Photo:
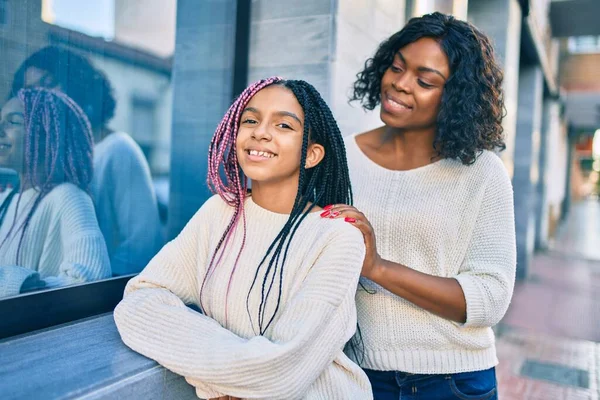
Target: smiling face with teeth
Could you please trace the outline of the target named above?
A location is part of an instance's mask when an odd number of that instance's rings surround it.
[[[24,112],[23,105],[19,99],[15,97],[7,102],[2,108],[0,115],[0,166],[15,170],[19,173],[23,171],[24,151],[24,138],[25,134],[24,117]]]
[[[381,81],[381,108],[380,115],[383,122],[390,127],[417,131],[434,129],[441,103],[444,86],[450,74],[448,58],[437,41],[431,38],[422,38],[403,47],[394,56],[393,63],[384,74]]]
[[[245,175],[252,180],[253,189],[265,184],[289,185],[297,190],[299,177],[304,127],[304,112],[293,93],[283,86],[275,84],[262,89],[252,97],[241,115],[236,143],[236,151],[239,164]],[[310,144],[307,150],[307,168],[311,168],[319,163],[323,156],[322,146],[317,144]]]

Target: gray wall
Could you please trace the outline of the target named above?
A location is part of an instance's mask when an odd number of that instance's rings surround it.
[[[379,115],[379,109],[365,113],[357,103],[348,104],[349,95],[357,74],[364,66],[366,59],[374,55],[380,42],[387,38],[402,28],[405,22],[405,2],[401,0],[339,0],[335,17],[335,45],[332,49],[331,77],[332,91],[330,98],[330,103],[343,135],[358,133],[382,125]]]
[[[303,79],[314,85],[321,93],[325,100],[329,100],[330,90],[329,79],[332,54],[334,0],[281,1],[277,0],[257,0],[252,2],[252,19],[250,39],[249,82],[275,75],[290,79]]]
[[[207,168],[207,152],[211,138],[219,122],[231,103],[235,40],[235,32],[236,0],[201,1],[193,0],[179,0],[177,6],[176,53],[173,70],[173,116],[169,214],[169,238],[175,236],[210,195],[206,182]]]
[[[506,140],[507,148],[502,154],[502,158],[510,174],[513,175],[513,155],[515,148],[517,117],[518,101],[520,49],[522,17],[521,8],[516,0],[471,0],[468,4],[468,20],[489,36],[493,42],[497,56],[501,62],[504,72],[504,89],[506,113],[503,124]]]
[[[537,200],[537,186],[539,178],[539,157],[541,137],[543,96],[543,76],[541,67],[536,66],[522,66],[520,76],[518,103],[519,107],[517,122],[517,131],[514,155],[514,171],[513,182],[515,197],[515,213],[517,248],[517,278],[522,279],[527,277],[530,262],[534,249],[535,227],[535,207]]]

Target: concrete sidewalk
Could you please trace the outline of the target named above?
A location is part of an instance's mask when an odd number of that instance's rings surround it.
[[[534,258],[529,279],[517,285],[511,305],[503,321],[497,328],[497,346],[500,363],[497,368],[500,399],[550,400],[555,399],[600,399],[600,202],[587,201],[575,205],[568,220],[561,229],[553,249]]]

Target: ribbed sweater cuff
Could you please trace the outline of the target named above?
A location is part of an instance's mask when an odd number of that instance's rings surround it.
[[[30,269],[18,266],[5,266],[0,268],[0,280],[2,281],[0,285],[0,298],[18,295],[21,291],[23,283],[30,277],[38,273]]]
[[[480,327],[489,326],[486,324],[487,318],[483,295],[478,284],[476,282],[477,278],[466,274],[460,274],[454,277],[460,285],[463,291],[466,301],[467,315],[466,322],[458,325],[465,327],[470,327],[475,326]]]

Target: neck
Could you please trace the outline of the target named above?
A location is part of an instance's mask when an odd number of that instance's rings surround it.
[[[252,181],[252,198],[255,203],[261,207],[272,212],[280,214],[290,214],[293,208],[294,203],[298,190],[298,181],[290,180],[293,182],[285,182],[269,183]]]
[[[380,140],[380,147],[385,148],[394,153],[396,158],[404,160],[416,166],[428,164],[437,159],[437,153],[433,147],[435,136],[435,127],[430,128],[423,130],[410,130],[394,128],[387,126],[381,127]]]
[[[98,128],[93,128],[94,142],[96,144],[100,143],[106,137],[113,132],[112,130],[106,127],[96,127]]]
[[[23,174],[19,174],[19,192],[21,192],[21,193],[31,188],[31,185],[29,181],[25,179],[25,175]]]

